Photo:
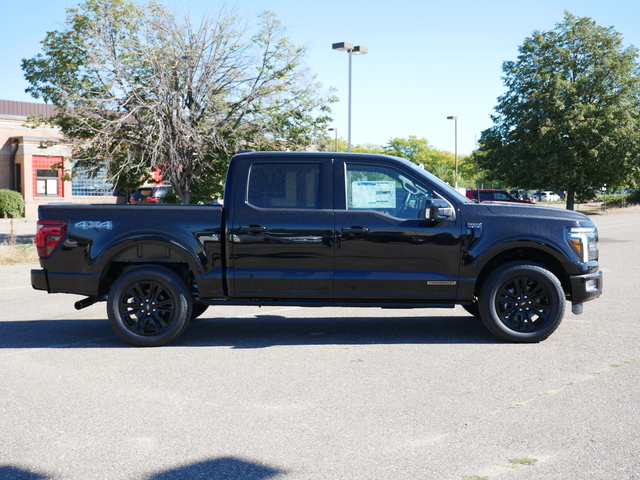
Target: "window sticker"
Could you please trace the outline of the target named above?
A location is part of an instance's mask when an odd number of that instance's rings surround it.
[[[381,209],[382,208],[396,208],[396,187],[395,182],[389,181],[356,181],[352,183],[352,195],[351,208]]]

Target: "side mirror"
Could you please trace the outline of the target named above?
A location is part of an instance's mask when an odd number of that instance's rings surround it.
[[[439,222],[447,220],[452,220],[455,218],[454,213],[454,209],[447,201],[440,199],[426,201],[425,216],[426,219],[432,221]]]

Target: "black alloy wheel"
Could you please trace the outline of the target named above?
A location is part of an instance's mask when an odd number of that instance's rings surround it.
[[[495,300],[495,309],[505,325],[514,331],[525,332],[541,328],[548,319],[553,305],[549,292],[543,283],[531,276],[521,276],[509,280],[501,285]]]

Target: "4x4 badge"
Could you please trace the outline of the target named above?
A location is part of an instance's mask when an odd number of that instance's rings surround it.
[[[87,230],[91,229],[102,230],[112,230],[113,226],[111,221],[79,221],[74,224],[76,229]]]

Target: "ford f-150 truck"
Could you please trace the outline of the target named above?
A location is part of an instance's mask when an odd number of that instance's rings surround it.
[[[32,287],[52,293],[68,293],[86,296],[75,304],[78,309],[106,300],[109,323],[122,340],[138,346],[158,346],[174,341],[191,321],[213,305],[275,305],[413,308],[461,306],[484,322],[487,328],[500,339],[515,342],[539,342],[558,328],[570,300],[574,314],[581,314],[583,303],[601,296],[602,276],[598,262],[598,233],[593,223],[583,214],[558,208],[472,201],[437,178],[405,160],[389,156],[333,153],[247,152],[233,156],[227,174],[223,205],[41,205],[36,240],[41,268],[31,271]]]

